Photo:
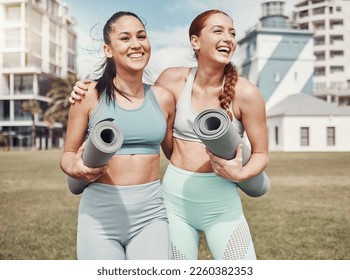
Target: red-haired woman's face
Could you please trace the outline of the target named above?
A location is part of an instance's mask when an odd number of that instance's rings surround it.
[[[230,62],[237,45],[235,34],[235,30],[231,19],[226,15],[221,13],[217,13],[210,16],[207,20],[203,29],[198,37],[192,35],[191,41],[193,48],[198,50],[197,55],[198,60],[204,59],[207,60],[211,60],[225,64],[225,65]]]

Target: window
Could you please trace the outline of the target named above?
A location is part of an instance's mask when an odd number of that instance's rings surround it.
[[[275,82],[279,82],[280,80],[280,73],[279,72],[275,72],[274,75],[274,80]]]
[[[20,21],[21,19],[21,9],[20,5],[8,5],[10,6],[6,6],[6,20],[9,21]]]
[[[5,121],[10,120],[10,101],[6,100],[1,100],[0,103],[0,121]]]
[[[76,49],[76,39],[74,35],[72,34],[68,34],[68,48],[74,50]]]
[[[31,10],[30,13],[30,20],[29,25],[31,29],[36,31],[38,34],[42,34],[42,15],[37,12],[33,10]]]
[[[10,48],[20,48],[21,46],[21,34],[20,29],[9,29],[5,31],[5,38],[6,38],[5,42],[5,47]]]
[[[41,68],[41,62],[42,64],[41,58],[38,57],[30,54],[26,54],[26,66],[36,67]]]
[[[325,60],[325,52],[323,51],[319,52],[315,52],[315,56],[317,61],[321,61]]]
[[[278,145],[279,143],[278,131],[278,127],[276,125],[275,130],[275,144]]]
[[[327,127],[327,146],[335,146],[335,127]]]
[[[23,112],[22,107],[22,103],[28,101],[26,100],[15,100],[14,102],[15,120],[31,120],[32,118],[31,114],[28,112]]]
[[[41,75],[38,76],[39,86],[39,95],[42,96],[46,96],[46,95],[51,89],[52,85],[55,81],[45,76]]]
[[[330,73],[337,73],[341,72],[340,73],[344,72],[344,67],[342,66],[331,66],[330,69]]]
[[[30,31],[28,34],[28,45],[31,53],[35,53],[35,54],[40,56],[42,51],[42,39],[41,35],[36,32]]]
[[[301,127],[301,146],[309,146],[309,127]]]
[[[14,94],[33,94],[33,75],[15,75],[14,80]]]
[[[50,61],[54,63],[56,63],[56,44],[50,43]]]
[[[20,53],[5,53],[7,54],[3,56],[3,66],[6,67],[21,67],[21,58]]]
[[[331,58],[338,57],[343,57],[344,55],[344,51],[340,50],[341,51],[330,51],[330,56]]]
[[[52,22],[50,22],[50,39],[52,42],[56,42],[56,37],[57,31],[56,33],[57,27],[56,29],[56,24],[55,24]]]
[[[314,75],[317,76],[324,76],[325,74],[325,67],[315,67],[314,70]]]
[[[3,74],[2,77],[2,88],[0,88],[0,96],[3,95],[10,95],[10,74]]]
[[[343,35],[334,35],[330,36],[330,43],[332,44],[336,44],[338,42],[343,42],[344,38],[343,40]]]
[[[70,53],[68,53],[68,67],[74,70],[76,69],[76,60],[75,55],[74,55]]]
[[[314,45],[324,45],[325,43],[325,37],[323,36],[318,36],[320,37],[315,37],[314,40]]]

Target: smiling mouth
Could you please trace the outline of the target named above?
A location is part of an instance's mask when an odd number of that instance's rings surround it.
[[[142,57],[143,57],[143,53],[131,53],[133,54],[129,54],[128,57],[132,59],[138,59]]]
[[[230,52],[230,48],[228,47],[218,47],[217,50],[218,51],[222,53],[226,53],[229,54]]]

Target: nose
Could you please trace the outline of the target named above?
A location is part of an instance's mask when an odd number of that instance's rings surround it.
[[[139,48],[141,45],[138,39],[137,38],[133,38],[131,41],[131,47],[134,48]]]
[[[233,39],[232,34],[228,31],[223,33],[224,35],[223,34],[224,38],[224,41],[233,41]]]

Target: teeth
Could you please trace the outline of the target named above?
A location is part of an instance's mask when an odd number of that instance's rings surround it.
[[[228,53],[230,50],[228,47],[220,47],[216,49],[219,51],[224,51]]]
[[[132,53],[134,54],[130,54],[129,57],[132,58],[140,58],[142,55],[142,53]]]

